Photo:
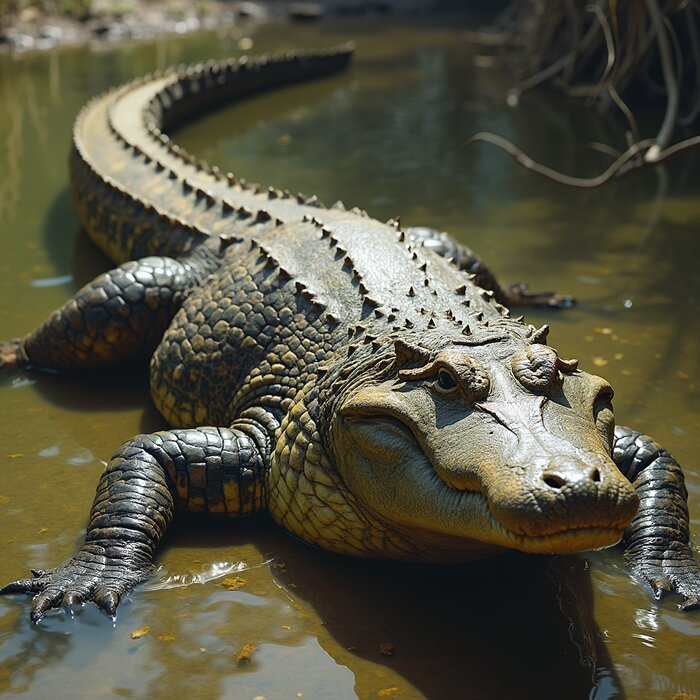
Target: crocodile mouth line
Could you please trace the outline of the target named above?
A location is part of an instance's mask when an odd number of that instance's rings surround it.
[[[559,529],[539,535],[533,535],[522,533],[509,529],[498,520],[490,509],[487,497],[478,490],[458,490],[446,485],[451,491],[459,493],[462,497],[472,502],[468,505],[473,511],[476,507],[481,510],[480,514],[488,523],[494,532],[504,538],[504,542],[498,542],[502,546],[508,546],[522,551],[546,553],[550,552],[569,553],[607,548],[619,542],[624,533],[624,528],[612,525],[565,525]],[[584,546],[577,545],[586,542]]]

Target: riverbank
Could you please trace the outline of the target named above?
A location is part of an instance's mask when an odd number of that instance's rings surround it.
[[[106,0],[95,0],[91,2],[66,2],[53,5],[33,5],[6,12],[0,21],[0,49],[18,54],[30,51],[51,49],[56,46],[84,44],[93,41],[106,42],[127,39],[146,39],[165,34],[183,34],[202,29],[211,29],[232,24],[243,17],[264,22],[270,10],[262,3],[250,2],[224,2],[217,0],[190,3],[179,0],[152,0],[146,3],[133,0],[119,0],[113,3]]]
[[[147,39],[162,35],[180,35],[199,30],[214,29],[232,25],[239,21],[263,22],[273,17],[286,17],[293,21],[315,21],[326,15],[340,15],[403,14],[425,10],[443,4],[434,0],[322,0],[315,2],[260,2],[248,0],[199,0],[193,3],[182,0],[59,0],[53,2],[15,3],[8,0],[0,0],[0,51],[22,54],[28,51],[47,50],[57,46],[83,44],[95,41],[106,42],[128,39]]]

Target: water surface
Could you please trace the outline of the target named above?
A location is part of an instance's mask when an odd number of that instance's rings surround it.
[[[527,312],[529,322],[552,324],[551,344],[613,382],[617,421],[645,431],[670,448],[686,467],[694,531],[700,533],[700,367],[699,167],[693,156],[594,192],[571,191],[538,179],[489,146],[463,147],[470,134],[486,128],[507,136],[551,165],[584,175],[606,164],[584,148],[589,141],[620,142],[619,124],[552,95],[526,97],[515,111],[503,106],[509,75],[473,66],[473,50],[464,42],[458,22],[382,25],[375,21],[298,27],[279,25],[112,47],[75,49],[0,61],[0,338],[16,337],[34,326],[82,284],[111,265],[81,235],[67,190],[67,157],[72,122],[81,105],[94,93],[158,67],[240,53],[236,41],[250,34],[257,50],[329,45],[352,38],[358,45],[354,67],[345,75],[263,96],[219,111],[180,130],[176,139],[191,152],[255,181],[361,206],[380,219],[400,215],[404,224],[442,227],[475,248],[502,277],[575,294],[581,304],[567,313]],[[700,696],[700,613],[682,614],[671,599],[657,604],[644,586],[629,577],[617,550],[556,560],[514,555],[471,566],[429,567],[355,561],[315,551],[292,540],[263,519],[237,522],[187,520],[174,527],[161,553],[157,578],[123,603],[115,624],[89,605],[72,618],[62,611],[31,627],[26,598],[0,598],[0,694],[39,698],[164,698],[177,696],[243,698],[588,698],[595,683],[595,697],[671,699],[677,692]],[[27,372],[0,378],[0,527],[4,542],[0,581],[61,562],[77,548],[102,465],[120,443],[137,433],[166,427],[148,401],[146,373],[130,372],[99,378]],[[256,645],[250,662],[237,661],[245,644]]]

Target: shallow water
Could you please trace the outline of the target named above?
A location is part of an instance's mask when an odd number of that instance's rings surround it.
[[[354,67],[345,75],[263,96],[220,111],[182,129],[176,139],[191,152],[254,180],[367,208],[378,219],[401,214],[403,224],[441,227],[474,247],[503,278],[573,293],[580,306],[564,313],[528,312],[528,321],[552,324],[551,344],[613,382],[617,421],[648,432],[672,450],[686,468],[695,535],[700,531],[700,329],[695,312],[700,301],[698,164],[692,156],[594,192],[571,191],[535,178],[486,145],[463,148],[470,134],[486,128],[505,135],[550,164],[574,172],[592,172],[605,164],[583,144],[620,138],[616,123],[555,96],[527,97],[516,111],[503,106],[509,75],[473,66],[473,51],[463,40],[458,23],[382,25],[374,21],[301,27],[272,25],[253,33],[243,25],[227,35],[201,35],[107,48],[82,48],[0,61],[0,338],[14,337],[33,327],[83,283],[110,265],[80,233],[67,190],[67,156],[73,118],[91,94],[160,66],[235,54],[239,37],[252,35],[255,51],[298,46],[324,46],[352,38],[359,44]],[[466,567],[428,567],[362,562],[325,554],[297,543],[265,521],[181,521],[168,537],[157,576],[123,603],[115,624],[88,605],[74,616],[56,613],[36,627],[28,623],[28,599],[0,598],[0,694],[44,698],[156,698],[177,696],[243,698],[588,698],[596,681],[595,697],[671,699],[678,693],[700,696],[700,613],[679,613],[673,600],[654,601],[645,587],[629,577],[616,549],[579,557],[550,559],[513,555]],[[135,433],[164,427],[148,400],[145,372],[84,379],[28,371],[0,378],[0,528],[4,541],[0,578],[3,582],[64,560],[78,545],[99,474],[114,448]],[[237,658],[246,643],[258,647],[248,663]]]

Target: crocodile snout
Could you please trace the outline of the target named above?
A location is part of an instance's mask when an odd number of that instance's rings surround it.
[[[638,508],[638,498],[632,486],[611,461],[602,455],[592,455],[587,459],[580,459],[574,456],[555,456],[541,466],[535,465],[528,469],[512,467],[513,471],[520,472],[522,478],[509,480],[509,484],[488,484],[486,490],[490,508],[497,521],[510,532],[530,538],[540,538],[580,530],[607,530],[621,533],[629,524]]]

